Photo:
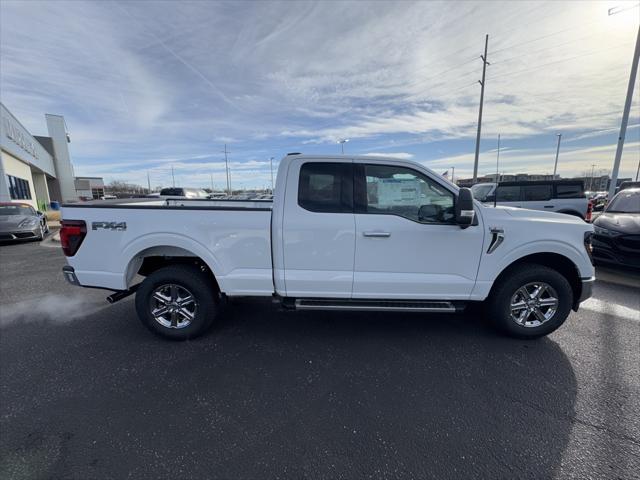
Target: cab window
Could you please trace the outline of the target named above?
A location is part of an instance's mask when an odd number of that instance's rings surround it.
[[[309,162],[301,165],[298,189],[298,204],[303,208],[312,212],[341,213],[353,212],[353,181],[352,164],[346,163]]]
[[[441,185],[413,169],[399,166],[379,165],[363,165],[364,182],[362,196],[364,200],[359,213],[397,215],[421,223],[453,223],[455,218],[454,209],[454,194]]]

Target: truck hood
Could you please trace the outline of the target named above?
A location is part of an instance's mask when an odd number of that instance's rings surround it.
[[[487,218],[497,220],[502,219],[506,220],[512,218],[522,220],[552,223],[573,224],[583,226],[590,226],[586,222],[576,216],[564,214],[519,208],[502,206],[493,207],[493,206],[483,206],[483,213]]]

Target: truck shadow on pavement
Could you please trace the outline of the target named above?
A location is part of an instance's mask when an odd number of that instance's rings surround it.
[[[466,477],[553,477],[559,465],[572,428],[576,390],[575,374],[564,352],[550,339],[519,341],[499,336],[474,315],[433,315],[386,313],[278,312],[265,302],[237,301],[227,309],[219,324],[205,338],[182,345],[160,343],[160,350],[192,351],[200,367],[194,372],[173,372],[172,382],[192,387],[190,422],[208,421],[222,428],[209,431],[206,438],[217,454],[208,459],[210,471],[224,472],[225,477],[270,477],[274,475],[360,478],[365,476]],[[175,435],[188,435],[188,425],[176,426]],[[197,405],[196,398],[208,398],[206,407]]]
[[[132,302],[125,300],[98,314],[104,317],[63,327],[80,340],[64,346],[62,363],[47,366],[62,391],[52,395],[46,381],[31,380],[29,398],[40,398],[34,407],[26,400],[13,416],[26,438],[7,437],[13,458],[23,458],[34,434],[46,439],[58,434],[64,447],[40,474],[53,477],[214,478],[324,478],[403,477],[426,478],[549,478],[555,476],[572,429],[577,383],[569,360],[552,338],[528,342],[498,336],[471,314],[455,315],[299,312],[285,313],[274,310],[269,302],[235,301],[208,335],[190,342],[176,343],[153,337],[136,319]],[[41,412],[50,407],[55,414]]]

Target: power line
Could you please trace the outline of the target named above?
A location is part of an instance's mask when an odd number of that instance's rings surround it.
[[[541,67],[547,66],[589,56],[608,51],[615,49],[619,49],[621,45],[618,45],[604,49],[596,51],[592,51],[569,57],[562,58],[554,61],[536,65],[530,67],[525,69],[512,72],[506,72],[502,73],[498,72],[498,74],[490,76],[491,79],[499,78],[504,76],[509,77],[534,70],[538,69]]]

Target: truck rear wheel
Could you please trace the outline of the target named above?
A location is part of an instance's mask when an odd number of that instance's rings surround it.
[[[537,338],[551,333],[563,324],[570,312],[573,301],[573,291],[567,279],[560,273],[548,267],[535,264],[523,264],[505,275],[496,286],[488,301],[488,313],[491,321],[501,330],[511,336],[519,338]]]
[[[153,332],[163,337],[175,340],[184,340],[194,338],[204,333],[211,325],[218,310],[216,302],[217,295],[210,278],[197,267],[188,265],[175,265],[161,268],[149,275],[142,283],[137,291],[135,300],[137,313],[143,324]]]

